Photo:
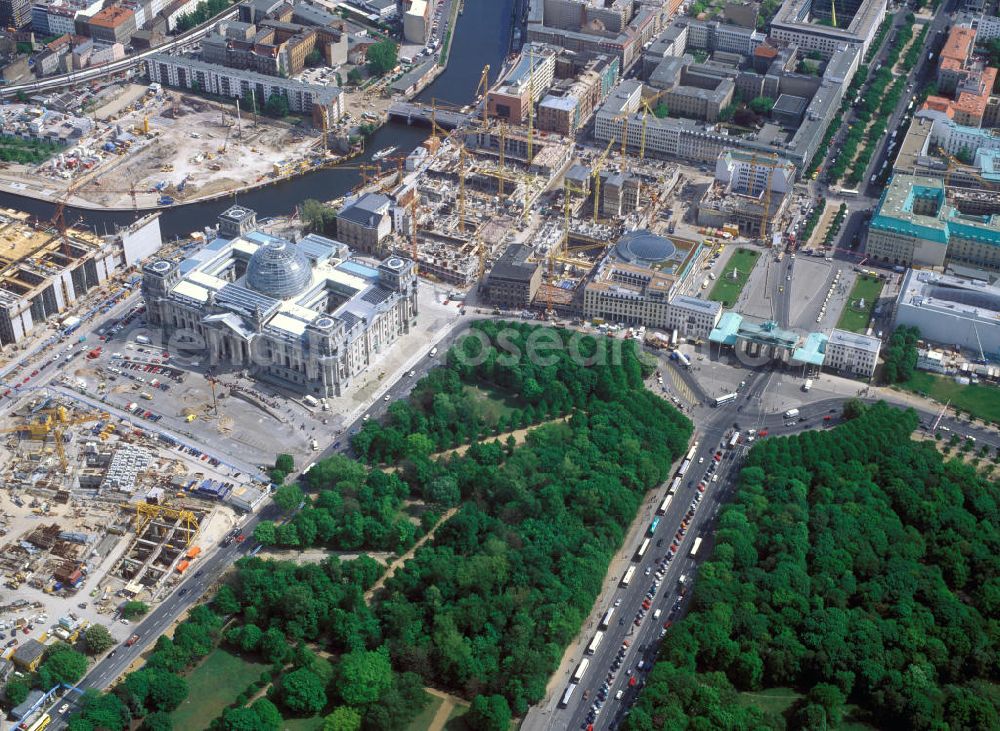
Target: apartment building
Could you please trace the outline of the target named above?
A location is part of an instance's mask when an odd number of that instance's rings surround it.
[[[154,54],[146,58],[146,68],[150,81],[167,86],[186,88],[198,88],[209,93],[230,98],[248,99],[252,96],[258,100],[265,102],[275,93],[287,99],[290,111],[311,114],[315,124],[321,124],[322,116],[331,124],[343,117],[343,94],[340,89],[274,76],[269,76],[252,71],[228,68],[205,62],[201,60],[164,54]]]
[[[87,23],[88,33],[97,45],[110,45],[116,43],[126,45],[130,44],[131,37],[137,29],[134,10],[121,6],[109,6],[90,17]]]

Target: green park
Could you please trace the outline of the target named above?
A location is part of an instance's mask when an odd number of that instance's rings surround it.
[[[876,305],[883,286],[882,280],[877,277],[865,274],[858,277],[853,286],[837,324],[837,328],[857,333],[865,333],[869,325],[873,310]]]
[[[724,268],[722,273],[718,278],[709,296],[709,300],[722,302],[724,307],[730,308],[735,304],[748,280],[752,271],[760,256],[760,251],[738,247],[731,255]]]

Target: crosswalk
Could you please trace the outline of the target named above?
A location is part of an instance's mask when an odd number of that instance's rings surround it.
[[[677,397],[684,401],[686,406],[691,406],[698,403],[698,399],[684,380],[680,376],[674,368],[670,367],[666,369],[670,381],[670,385]]]

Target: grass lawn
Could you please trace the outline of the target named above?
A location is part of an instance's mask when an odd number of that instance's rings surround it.
[[[740,704],[746,706],[754,705],[767,714],[785,715],[804,695],[791,688],[782,687],[768,689],[758,692],[740,692],[739,697]],[[873,731],[874,727],[861,720],[864,714],[857,706],[849,704],[844,707],[843,721],[838,725],[834,727],[835,731]]]
[[[709,300],[722,302],[725,307],[732,307],[735,303],[746,283],[760,255],[758,251],[743,248],[739,248],[732,253],[722,273],[718,278],[709,296]],[[735,269],[737,277],[732,276]]]
[[[768,689],[758,692],[740,692],[739,697],[740,704],[746,706],[754,705],[766,713],[783,714],[804,696],[791,688],[781,687]]]
[[[840,317],[837,328],[857,333],[864,333],[867,329],[871,315],[883,285],[879,278],[863,275],[856,280]],[[864,307],[860,309],[856,308],[854,303],[864,299]]]
[[[493,390],[479,386],[465,385],[462,389],[471,396],[476,406],[477,414],[482,416],[487,424],[494,425],[501,416],[508,417],[518,405],[514,403],[504,395]]]
[[[931,397],[943,403],[950,400],[952,405],[987,421],[1000,422],[1000,388],[979,384],[962,385],[957,383],[952,379],[917,370],[909,381],[899,386],[913,392]]]
[[[444,699],[436,695],[426,693],[429,701],[422,711],[406,726],[406,731],[426,731],[430,725],[434,717],[444,702]]]
[[[248,661],[224,650],[216,649],[197,667],[186,676],[190,691],[187,699],[170,715],[175,729],[204,730],[244,690],[268,668],[267,664]]]

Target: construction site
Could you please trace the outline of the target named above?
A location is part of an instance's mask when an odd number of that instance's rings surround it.
[[[22,104],[5,107],[2,121],[4,128],[17,129],[17,125],[39,127],[33,134],[47,140],[51,136],[41,125],[51,117],[55,138],[66,148],[39,165],[11,165],[0,171],[0,187],[39,197],[62,200],[72,206],[126,209],[145,209],[213,197],[335,161],[336,157],[322,153],[322,136],[291,121],[277,120],[239,109],[236,103],[226,104],[179,91],[162,89],[159,85],[122,84],[120,103],[114,98],[95,110],[93,120]],[[72,130],[68,139],[63,130]]]
[[[579,308],[582,286],[609,250],[625,232],[642,228],[671,238],[684,253],[696,254],[699,237],[696,228],[698,202],[714,178],[678,165],[629,153],[614,141],[600,149],[577,144],[573,137],[535,129],[533,110],[529,105],[524,125],[490,118],[484,104],[479,115],[449,134],[432,122],[432,136],[406,159],[406,175],[381,189],[407,214],[388,245],[418,259],[421,275],[462,287],[478,283],[514,243],[531,247],[531,260],[543,268],[544,274],[534,304],[562,312]],[[482,99],[487,72],[485,68],[479,92]]]
[[[5,489],[0,498],[0,570],[5,588],[15,590],[23,608],[61,616],[72,610],[77,618],[114,612],[124,599],[156,602],[171,590],[205,549],[220,541],[237,522],[238,510],[221,497],[243,487],[227,468],[203,459],[198,453],[106,413],[77,406],[69,399],[27,396],[11,413],[1,432],[5,441],[0,472]]]

